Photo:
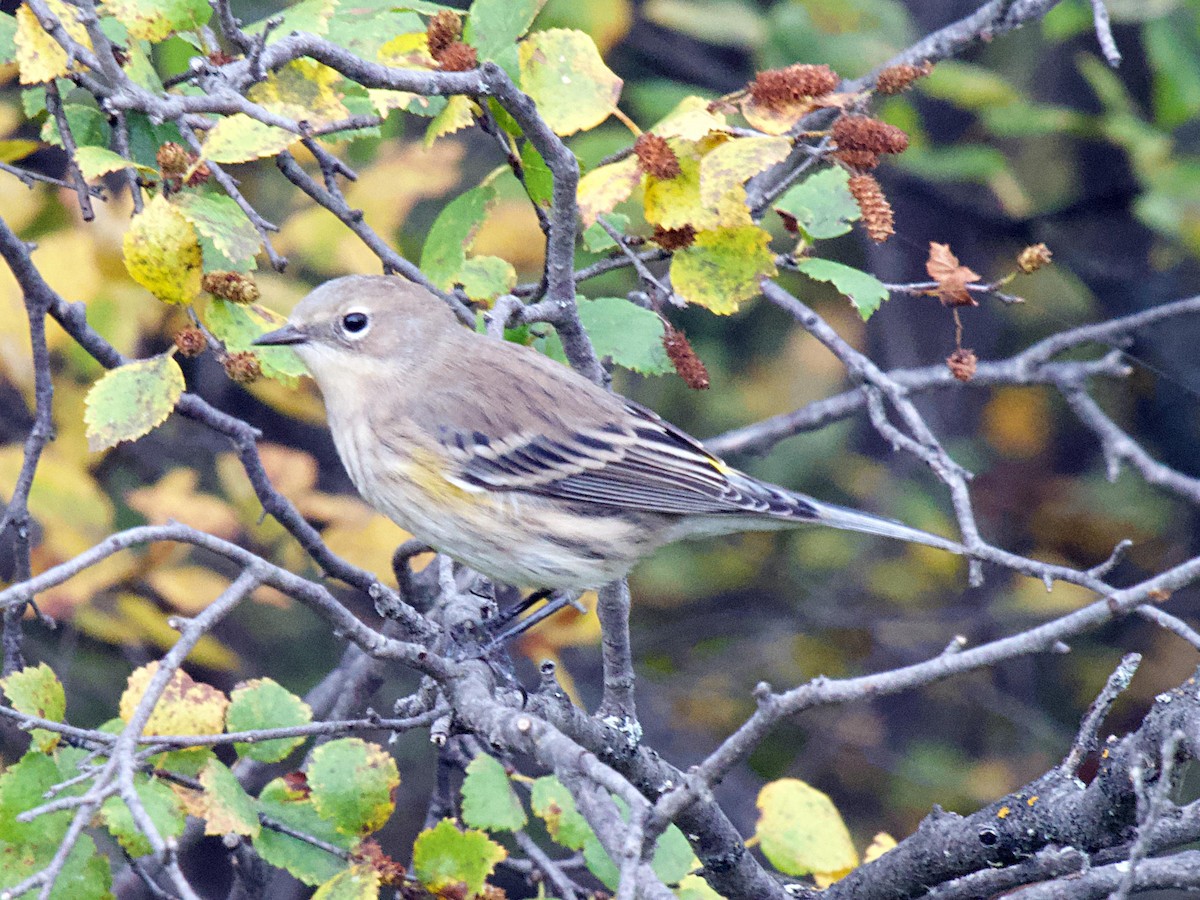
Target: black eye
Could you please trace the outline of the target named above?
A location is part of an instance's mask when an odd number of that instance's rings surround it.
[[[343,329],[348,333],[353,334],[362,332],[368,327],[368,317],[365,313],[359,312],[351,312],[342,317],[342,323]]]

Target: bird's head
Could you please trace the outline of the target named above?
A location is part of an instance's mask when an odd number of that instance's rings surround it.
[[[398,276],[347,276],[328,281],[309,293],[294,309],[285,326],[260,336],[254,343],[260,346],[292,346],[323,389],[337,373],[356,373],[367,376],[376,371],[398,373],[430,350],[433,343],[452,335],[460,327],[449,306],[425,288]]]

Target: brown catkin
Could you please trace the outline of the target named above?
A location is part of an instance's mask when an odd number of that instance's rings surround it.
[[[830,155],[851,169],[860,172],[871,171],[879,165],[879,155],[873,151],[852,149],[838,149]]]
[[[468,71],[477,67],[477,52],[474,48],[460,41],[454,41],[435,56],[441,70],[446,71]]]
[[[665,139],[650,132],[643,132],[636,140],[633,146],[633,151],[637,159],[639,168],[646,173],[656,178],[667,180],[677,177],[681,171],[678,158]]]
[[[822,96],[836,89],[840,81],[839,75],[826,65],[796,64],[783,68],[759,72],[749,88],[750,95],[756,104],[764,106],[780,105],[806,97]]]
[[[156,153],[156,161],[164,178],[177,178],[183,175],[195,159],[194,155],[177,142],[166,142],[159,147]]]
[[[238,304],[249,304],[255,302],[259,297],[259,291],[255,282],[250,276],[239,272],[223,271],[214,271],[203,274],[201,286],[204,291]]]
[[[843,115],[833,124],[832,137],[840,150],[865,150],[876,153],[886,153],[895,154],[903,152],[908,147],[908,135],[901,129],[864,115]]]
[[[964,382],[969,381],[973,378],[977,368],[977,356],[973,350],[959,347],[946,360],[949,371],[958,380]]]
[[[1017,259],[1017,264],[1022,273],[1030,274],[1051,263],[1052,257],[1052,252],[1045,243],[1040,243],[1028,246],[1022,250]]]
[[[894,232],[894,218],[891,206],[874,176],[862,174],[851,177],[848,182],[848,188],[858,204],[861,211],[864,225],[871,239],[878,243],[884,243]]]
[[[253,352],[247,351],[239,351],[227,355],[222,362],[228,376],[234,381],[240,383],[250,383],[256,381],[262,374],[259,360]]]
[[[207,341],[202,331],[194,327],[185,327],[174,335],[174,343],[179,353],[186,357],[196,357],[207,348]]]
[[[690,388],[700,390],[707,389],[710,385],[710,376],[704,364],[697,355],[682,331],[677,330],[668,324],[663,335],[663,345],[671,362],[679,375]]]
[[[891,95],[903,92],[916,80],[928,76],[934,67],[928,60],[917,65],[902,64],[886,68],[880,72],[877,78],[875,88],[878,93]]]
[[[690,224],[686,223],[678,229],[667,229],[657,225],[653,234],[650,239],[664,249],[671,251],[684,249],[692,244],[695,238],[695,228]]]
[[[462,18],[458,13],[452,10],[441,10],[430,20],[426,33],[428,47],[430,55],[437,59],[442,52],[452,44],[458,40],[462,32]]]

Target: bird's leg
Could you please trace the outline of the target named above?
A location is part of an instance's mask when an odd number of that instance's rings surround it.
[[[505,611],[498,623],[501,627],[508,625],[496,634],[484,649],[483,655],[487,656],[491,651],[523,633],[568,606],[577,606],[578,598],[576,593],[543,590],[536,592],[510,609]],[[547,601],[542,608],[522,619],[514,621],[515,617],[543,598]]]
[[[541,589],[530,594],[526,597],[513,605],[504,609],[496,619],[495,626],[503,628],[526,611],[555,593],[550,589]]]

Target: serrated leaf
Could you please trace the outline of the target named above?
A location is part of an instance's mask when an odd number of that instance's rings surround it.
[[[849,174],[842,168],[836,166],[822,170],[790,188],[775,204],[775,208],[793,217],[799,227],[809,239],[827,239],[848,233],[851,229],[851,223],[861,218],[861,210],[848,188]]]
[[[740,187],[749,179],[785,159],[791,150],[792,140],[782,137],[766,137],[762,138],[741,138],[724,142],[702,157],[699,178],[701,203],[716,210],[730,191]]]
[[[513,45],[528,29],[537,15],[545,4],[546,0],[475,0],[471,6],[464,29],[463,40],[476,49],[480,61],[494,60]]]
[[[147,735],[220,734],[223,730],[228,698],[217,688],[194,680],[182,670],[175,670],[161,695],[143,731]],[[129,677],[127,686],[120,699],[119,713],[122,720],[129,723],[158,669],[160,664],[156,661],[136,669]]]
[[[255,838],[261,829],[254,800],[247,794],[229,768],[213,757],[205,765],[199,774],[199,780],[204,789],[201,801],[201,806],[205,823],[205,834],[214,835],[233,833]]]
[[[65,714],[65,693],[62,685],[53,671],[46,663],[32,667],[28,666],[12,673],[0,680],[0,688],[8,698],[13,709],[24,714],[59,722],[63,721]],[[59,744],[59,734],[43,729],[35,728],[31,731],[32,747],[40,752],[48,752]]]
[[[161,424],[171,413],[185,388],[184,376],[171,350],[157,356],[124,365],[106,372],[87,392],[85,418],[89,449],[97,451],[109,448],[123,441],[137,439]]]
[[[386,823],[394,808],[393,791],[400,783],[400,776],[394,759],[383,747],[357,738],[343,738],[323,744],[312,753],[307,774],[313,804],[319,814],[345,833],[362,835],[376,831]]]
[[[19,81],[24,85],[48,82],[68,74],[72,70],[68,65],[66,52],[50,34],[43,30],[35,13],[24,3],[16,8],[15,54],[19,69]],[[92,46],[90,38],[78,17],[78,10],[63,0],[47,0],[47,7],[57,18],[72,39],[90,50]]]
[[[619,204],[628,198],[641,182],[643,174],[638,166],[636,157],[631,156],[620,161],[599,167],[585,174],[580,180],[577,191],[577,200],[582,221],[586,227],[592,227],[599,215],[610,212]]]
[[[849,871],[858,865],[857,854],[842,818],[828,796],[797,779],[785,778],[766,784],[760,792],[756,804],[761,813],[755,830],[763,853],[780,872],[795,876],[817,873],[832,875]]]
[[[471,300],[490,303],[499,296],[512,290],[517,282],[517,275],[514,267],[506,260],[492,256],[480,256],[467,259],[461,268],[456,281],[462,285],[464,291]]]
[[[671,144],[677,156],[680,172],[674,178],[666,179],[647,175],[643,198],[645,219],[650,223],[666,229],[678,229],[689,225],[698,231],[753,225],[745,200],[745,190],[739,185],[731,186],[710,205],[702,199],[700,190],[701,158],[705,151],[726,138],[717,135],[698,144],[681,140],[673,140]]]
[[[719,315],[726,315],[737,311],[740,303],[757,295],[761,279],[775,275],[776,269],[769,247],[770,236],[758,226],[743,226],[699,232],[693,244],[675,253],[670,270],[672,286],[678,294],[690,303],[702,306]]]
[[[464,95],[453,95],[446,100],[446,105],[436,114],[427,127],[424,137],[424,147],[429,148],[440,137],[456,132],[473,125],[478,108],[472,99]]]
[[[134,790],[162,838],[177,838],[182,834],[186,823],[186,816],[180,799],[170,787],[162,781],[135,775]],[[107,829],[117,840],[129,855],[136,858],[150,853],[152,849],[147,838],[137,826],[127,805],[118,795],[109,797],[101,806],[100,815]]]
[[[520,84],[522,90],[533,98],[543,119],[559,135],[566,136],[598,126],[616,109],[623,83],[604,63],[594,42],[585,32],[566,29],[551,29],[533,34],[519,44]]]
[[[708,109],[710,100],[697,96],[688,96],[679,102],[675,108],[649,130],[661,137],[676,137],[691,141],[699,141],[714,131],[720,131],[726,127],[726,117],[723,113],[713,112]]]
[[[462,787],[462,819],[470,827],[491,831],[507,830],[516,831],[524,827],[527,822],[526,813],[511,784],[503,765],[493,757],[482,753],[468,764]]]
[[[603,297],[592,300],[580,298],[577,305],[581,322],[587,331],[598,356],[611,358],[614,363],[647,375],[667,374],[675,370],[663,346],[664,324],[655,312],[635,305],[624,298],[614,297]]]
[[[237,266],[253,261],[262,243],[261,237],[245,213],[232,198],[222,194],[203,194],[185,193],[176,196],[176,204],[179,210],[195,228],[199,235],[211,241],[217,250]]]
[[[16,845],[49,846],[56,847],[69,824],[71,813],[65,810],[41,815],[29,822],[19,822],[16,817],[20,813],[42,805],[46,799],[43,794],[61,780],[53,757],[30,749],[20,760],[6,768],[0,775],[0,842]],[[4,871],[0,868],[0,879]]]
[[[103,9],[123,24],[132,38],[154,42],[160,42],[175,32],[195,29],[207,24],[212,14],[212,7],[204,0],[104,0]]]
[[[242,113],[237,113],[220,119],[214,127],[208,131],[201,149],[202,158],[218,163],[239,163],[275,155],[300,139],[299,135],[278,127],[265,124]]]
[[[863,319],[868,319],[890,295],[884,284],[870,274],[834,261],[817,258],[801,260],[798,266],[799,271],[811,278],[833,284],[836,289],[848,298]]]
[[[266,332],[282,327],[287,319],[267,308],[256,304],[235,304],[219,298],[212,298],[203,313],[204,325],[221,341],[229,352],[251,352],[258,358],[263,374],[286,384],[291,384],[307,371],[300,359],[289,346],[257,347],[252,342]]]
[[[315,886],[327,881],[348,867],[345,860],[310,843],[275,830],[265,825],[253,842],[255,849],[269,864],[282,868],[307,885]],[[317,813],[309,797],[304,793],[290,790],[283,778],[277,778],[264,787],[259,798],[259,809],[262,814],[296,831],[345,850],[350,850],[357,842],[357,838],[342,833]]]
[[[413,875],[433,893],[460,883],[466,885],[469,894],[478,894],[497,863],[506,858],[507,853],[503,847],[490,840],[484,832],[476,830],[461,831],[448,819],[442,819],[434,828],[423,831],[418,835],[413,847]]]
[[[66,103],[63,107],[63,112],[77,146],[108,146],[111,134],[111,130],[107,118],[97,108],[79,103]],[[42,125],[40,136],[43,141],[59,147],[63,146],[56,117],[48,116]]]
[[[430,55],[426,31],[398,35],[390,39],[380,47],[377,56],[379,62],[388,66],[404,68],[433,69],[437,67],[437,61]],[[405,92],[393,92],[402,94],[410,98],[416,96]]]
[[[443,289],[450,289],[458,278],[466,259],[466,255],[484,218],[496,195],[494,187],[484,184],[468,190],[445,206],[435,220],[426,237],[419,266],[435,285]]]
[[[543,776],[533,782],[530,801],[533,812],[545,821],[548,832],[554,841],[571,850],[582,850],[589,838],[595,838],[591,827],[577,810],[573,797],[564,785],[555,776]]]
[[[49,896],[50,900],[112,900],[111,885],[111,872],[108,858],[98,852],[94,841],[90,835],[82,834],[68,856]],[[31,848],[0,843],[0,888],[11,887],[42,870],[51,862],[57,846]]]
[[[672,824],[657,840],[651,866],[657,876],[665,884],[672,885],[678,883],[693,867],[694,855],[688,842],[678,827]],[[619,885],[620,877],[619,869],[605,850],[596,836],[590,833],[583,847],[584,858],[589,871],[614,892]],[[614,796],[614,802],[619,809],[623,818],[628,819],[628,806],[619,798]]]
[[[312,708],[300,698],[269,678],[260,678],[239,685],[230,693],[230,704],[226,711],[226,731],[233,732],[289,727],[307,724],[312,720]],[[276,739],[254,743],[235,742],[234,746],[238,755],[264,762],[280,762],[305,740],[301,737]]]
[[[123,245],[125,267],[134,280],[166,303],[187,304],[194,299],[200,288],[202,253],[194,226],[161,193],[146,204],[141,214],[135,217],[125,235]]]
[[[337,874],[323,884],[312,896],[312,900],[374,900],[378,897],[382,881],[380,874],[367,864],[359,863]]]
[[[297,59],[269,74],[265,81],[255,85],[248,91],[247,98],[275,113],[299,121],[305,121],[316,127],[347,118],[350,114],[344,102],[343,79],[339,72],[314,60],[308,59]]]
[[[146,173],[153,173],[157,171],[149,166],[144,166],[127,159],[104,147],[96,146],[79,146],[74,159],[80,170],[86,179],[91,180],[113,172],[128,168],[135,168]]]
[[[581,236],[585,249],[592,253],[601,253],[616,247],[616,243],[603,226],[597,217],[597,221],[585,229]],[[607,222],[619,233],[624,233],[629,226],[630,217],[621,213],[610,212],[602,215],[603,220]]]

